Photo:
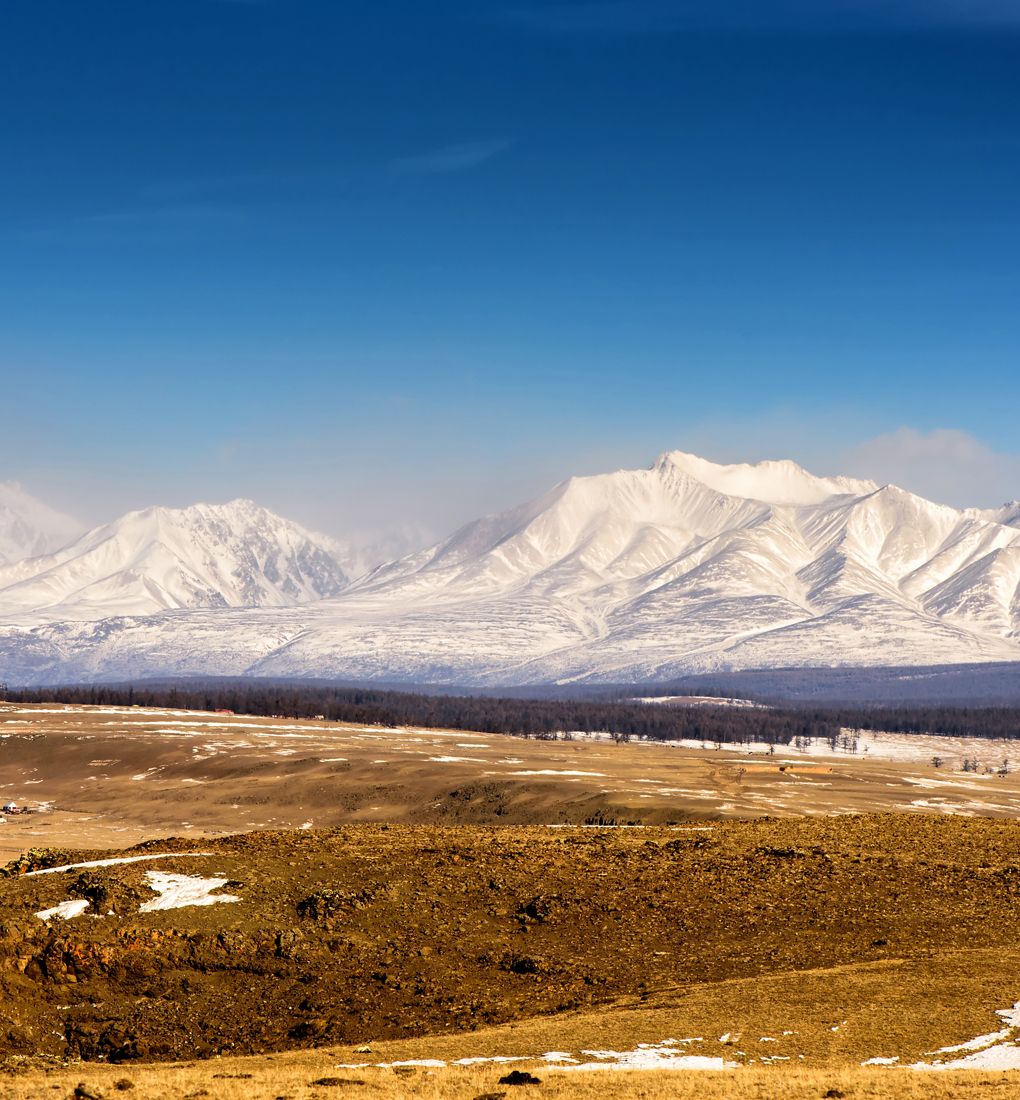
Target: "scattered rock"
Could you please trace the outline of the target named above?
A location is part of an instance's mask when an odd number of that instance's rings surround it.
[[[82,1082],[77,1085],[72,1094],[73,1100],[103,1100],[103,1094],[96,1088],[94,1088]]]
[[[514,1070],[499,1079],[498,1083],[514,1086],[535,1085],[541,1084],[541,1080],[527,1071]]]
[[[504,1100],[507,1094],[502,1091],[492,1091],[477,1095],[473,1100]]]
[[[337,1087],[345,1087],[362,1086],[367,1085],[365,1081],[361,1079],[347,1078],[327,1076],[311,1081],[310,1086]]]
[[[823,1094],[823,1100],[842,1100],[845,1096],[844,1092],[837,1088],[831,1088]]]
[[[539,924],[546,923],[554,919],[557,910],[562,904],[562,900],[559,895],[539,895],[520,905],[517,912],[517,918],[523,922],[528,921]]]
[[[113,1084],[116,1091],[127,1091],[135,1088],[134,1082],[127,1078],[120,1078]]]

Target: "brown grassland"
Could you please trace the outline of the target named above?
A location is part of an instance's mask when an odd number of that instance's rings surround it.
[[[1013,819],[918,813],[825,815],[819,803],[845,797],[862,806],[910,791],[918,766],[879,761],[837,762],[804,778],[749,770],[739,776],[720,755],[636,746],[519,743],[458,732],[445,752],[415,741],[419,756],[403,761],[389,740],[358,742],[356,730],[315,730],[297,752],[286,728],[215,753],[178,734],[98,726],[109,714],[77,715],[13,732],[0,749],[0,780],[29,776],[55,809],[4,825],[36,850],[12,864],[0,882],[0,1097],[70,1096],[80,1082],[87,1093],[144,1097],[474,1097],[503,1092],[509,1097],[1003,1097],[1020,1095],[1020,1072],[928,1072],[860,1064],[874,1057],[931,1063],[934,1051],[1002,1028],[997,1012],[1020,1001],[1020,830]],[[581,1063],[671,1040],[677,1053],[727,1061],[727,1071],[641,1070],[586,1072],[542,1058],[554,1050]],[[146,912],[153,872],[216,877],[231,903]],[[683,798],[641,799],[679,774],[717,784],[745,809],[731,821],[684,813]],[[352,804],[350,824],[328,819],[324,754],[348,757],[335,789]],[[800,794],[808,814],[752,812],[768,782]],[[108,856],[118,828],[124,855],[165,858],[28,876],[24,872]],[[483,824],[566,804],[576,820],[561,827]],[[642,814],[659,822],[644,828],[577,827],[592,809],[602,816]],[[238,833],[227,828],[231,806],[259,811],[273,828]],[[517,772],[555,771],[551,776],[481,777],[498,754],[523,761]],[[35,914],[77,897],[90,909],[71,920],[41,920]],[[445,819],[412,820],[417,789]],[[358,816],[370,806],[399,807],[394,825]],[[540,1085],[500,1085],[499,1078],[515,1068],[532,1072]],[[189,830],[165,828],[186,797]],[[397,776],[383,777],[371,756],[396,760]],[[474,755],[484,763],[444,762],[429,757]],[[459,1059],[516,1059],[458,1066]]]

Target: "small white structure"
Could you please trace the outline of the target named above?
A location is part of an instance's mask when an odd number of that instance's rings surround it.
[[[6,814],[18,814],[22,811],[16,802],[9,801],[3,805],[2,812]]]

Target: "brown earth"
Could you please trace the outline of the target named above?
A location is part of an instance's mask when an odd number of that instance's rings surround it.
[[[959,1041],[995,1028],[993,1011],[1020,998],[1020,830],[1013,822],[878,815],[865,817],[771,820],[645,830],[389,826],[354,826],[326,832],[256,833],[203,842],[171,841],[127,853],[206,852],[211,854],[25,877],[24,870],[86,859],[100,853],[38,852],[0,882],[0,1045],[11,1056],[123,1060],[192,1058],[344,1043],[406,1042],[417,1036],[469,1036],[474,1029],[540,1017],[550,1046],[556,1022],[595,1008],[663,1011],[669,1003],[675,1025],[706,990],[700,1010],[687,1012],[691,1026],[707,1018],[718,1032],[746,1026],[747,1006],[755,1003],[764,1028],[769,1004],[784,1005],[785,1027],[802,1032],[796,1056],[845,1062],[882,1053],[918,1058],[936,1042]],[[139,903],[154,897],[145,873],[155,871],[222,877],[239,902],[141,914]],[[91,915],[44,923],[34,913],[82,895],[93,900]],[[853,1015],[857,1030],[838,1030]]]
[[[881,759],[891,735],[862,740],[859,754],[825,759],[804,758],[794,745],[769,755],[715,748],[680,748],[655,744],[570,741],[544,742],[462,731],[384,728],[135,708],[0,705],[0,798],[45,811],[9,818],[0,827],[0,859],[38,845],[115,848],[167,835],[214,836],[260,829],[325,828],[353,822],[406,822],[430,824],[640,823],[658,825],[686,820],[884,811],[1020,817],[1020,770],[976,774],[959,771],[962,756],[982,755],[984,766],[992,767],[1007,750],[988,742],[939,745],[946,764],[936,770],[924,749],[912,760]]]

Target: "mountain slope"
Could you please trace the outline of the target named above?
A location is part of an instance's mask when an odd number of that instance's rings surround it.
[[[15,482],[1,482],[0,487],[0,566],[34,556],[53,552],[79,535],[82,529],[76,521],[50,508],[30,495]]]
[[[244,499],[221,505],[200,505],[179,509],[157,507],[131,513],[89,532],[55,554],[29,559],[0,569],[0,613],[45,618],[101,619],[114,615],[146,616],[164,610],[184,608],[286,606],[320,599],[339,593],[348,581],[326,540]]]
[[[442,542],[368,572],[331,598],[314,600],[327,584],[303,589],[313,601],[297,608],[290,592],[250,599],[203,581],[224,599],[196,598],[191,587],[166,602],[160,570],[146,568],[148,605],[208,608],[139,617],[137,609],[104,617],[66,614],[75,601],[60,587],[50,608],[39,612],[39,585],[51,585],[52,569],[30,579],[37,610],[0,631],[0,671],[11,680],[206,673],[485,684],[666,679],[689,671],[818,666],[930,665],[1020,660],[1020,529],[1002,522],[1009,512],[952,509],[891,486],[840,478],[817,478],[789,461],[724,467],[673,451],[645,469],[569,479],[533,501],[467,525]],[[98,569],[85,592],[93,609],[123,606]],[[0,607],[10,607],[20,584],[0,590]]]

